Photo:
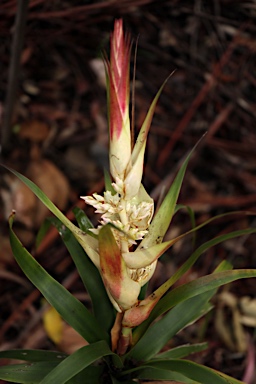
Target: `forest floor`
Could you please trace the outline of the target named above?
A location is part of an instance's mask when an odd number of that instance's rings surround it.
[[[256,201],[256,4],[254,0],[183,1],[175,0],[115,0],[63,2],[59,0],[31,0],[28,9],[20,67],[17,74],[17,90],[9,104],[14,103],[9,112],[9,124],[3,119],[1,123],[2,134],[8,139],[2,145],[1,161],[31,178],[72,219],[72,206],[79,205],[91,218],[93,211],[85,206],[80,196],[103,191],[103,168],[108,166],[108,127],[102,51],[109,52],[109,37],[115,18],[122,18],[137,46],[135,93],[135,134],[140,127],[152,99],[167,76],[174,71],[164,89],[157,106],[149,137],[143,182],[146,189],[157,202],[163,187],[168,188],[182,160],[201,137],[206,133],[190,162],[178,202],[192,208],[198,225],[215,215],[231,211],[255,211]],[[36,233],[48,214],[18,180],[0,169],[0,349],[15,348],[34,348],[59,349],[70,353],[83,343],[66,328],[65,335],[57,346],[48,336],[42,321],[44,307],[40,294],[27,280],[15,262],[9,244],[8,216],[14,208],[16,212],[15,229],[22,241],[48,271],[84,302],[88,301],[73,263],[53,228],[36,250],[34,245]],[[209,346],[207,350],[191,357],[196,361],[220,370],[249,384],[256,384],[256,343],[255,339],[256,317],[255,279],[239,281],[219,290],[214,300],[215,307],[210,314],[182,332],[169,345],[208,340]],[[178,284],[212,272],[222,260],[227,259],[237,268],[256,268],[256,236],[252,235],[226,242],[209,250]],[[16,7],[16,0],[2,0],[0,8],[0,107],[6,118],[8,89],[16,86],[8,80],[9,63],[15,53],[11,50]],[[192,250],[192,238],[185,238],[175,245],[163,258],[150,285],[151,289],[159,285],[188,258]],[[200,230],[196,238],[197,246],[221,234],[255,225],[256,221],[253,215],[238,214],[231,217],[224,217]],[[188,230],[192,224],[185,208],[175,216],[166,237],[169,239]],[[244,313],[243,302],[250,303],[251,313]],[[242,322],[238,332],[234,319],[237,315]],[[250,325],[242,320],[250,317]]]

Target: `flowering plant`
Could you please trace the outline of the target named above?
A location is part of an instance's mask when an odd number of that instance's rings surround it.
[[[35,184],[17,172],[10,170],[31,189],[56,217],[52,222],[57,228],[75,263],[79,273],[92,302],[91,312],[45,271],[22,245],[12,229],[14,213],[10,216],[10,240],[14,255],[22,270],[48,301],[59,313],[89,344],[68,356],[59,352],[20,350],[1,351],[0,357],[22,360],[26,362],[0,368],[0,378],[11,382],[48,384],[55,383],[96,383],[132,383],[144,380],[172,380],[187,384],[196,383],[214,384],[235,383],[239,381],[207,367],[184,359],[187,355],[206,349],[206,344],[185,345],[161,352],[166,343],[178,332],[211,310],[210,300],[220,286],[238,279],[256,276],[256,270],[233,270],[228,262],[222,262],[212,274],[197,279],[167,292],[180,277],[189,270],[203,252],[225,240],[256,232],[254,227],[219,236],[201,245],[166,282],[146,298],[143,289],[152,276],[159,257],[177,241],[212,221],[216,217],[169,241],[163,241],[173,216],[178,210],[177,200],[187,166],[194,149],[188,155],[178,172],[158,211],[154,214],[154,202],[142,185],[143,164],[147,137],[157,101],[164,85],[160,88],[149,109],[134,146],[132,145],[129,115],[129,70],[131,43],[129,35],[124,34],[122,20],[116,20],[111,41],[110,60],[105,59],[107,86],[110,143],[109,156],[111,181],[107,177],[105,193],[82,197],[86,203],[93,206],[101,216],[99,226],[94,228],[84,212],[78,209],[74,210],[79,227],[70,222]]]

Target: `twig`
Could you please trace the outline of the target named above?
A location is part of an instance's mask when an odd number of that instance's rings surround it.
[[[4,152],[8,149],[10,137],[10,127],[13,115],[13,111],[15,103],[19,76],[20,61],[24,38],[26,21],[27,17],[27,13],[29,0],[18,0],[17,14],[16,15],[15,22],[14,33],[11,50],[11,56],[8,77],[8,83],[3,120],[2,136],[1,151]]]

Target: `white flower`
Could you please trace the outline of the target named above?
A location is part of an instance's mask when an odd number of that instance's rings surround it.
[[[92,206],[97,210],[94,212],[102,214],[100,222],[102,224],[97,229],[108,223],[113,224],[116,228],[120,229],[119,234],[115,233],[115,236],[122,240],[126,239],[129,247],[137,242],[134,240],[142,240],[144,236],[149,232],[147,230],[153,214],[153,202],[138,202],[136,197],[129,201],[127,201],[121,198],[120,193],[122,186],[121,180],[119,179],[117,184],[113,183],[116,188],[119,192],[113,195],[112,195],[110,191],[105,191],[103,196],[99,195],[95,193],[91,196],[82,197],[88,205]],[[95,229],[91,231],[95,233]]]

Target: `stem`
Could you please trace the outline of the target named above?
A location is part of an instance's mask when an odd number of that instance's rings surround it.
[[[11,50],[11,56],[8,77],[8,81],[7,94],[5,104],[5,108],[3,120],[2,139],[2,151],[6,151],[8,149],[10,138],[10,134],[11,132],[10,127],[13,115],[14,105],[15,105],[19,74],[21,56],[24,38],[26,21],[27,17],[27,12],[29,0],[18,0],[18,3],[16,16],[14,29],[14,33]]]
[[[111,330],[111,337],[112,351],[114,352],[117,350],[118,346],[118,344],[121,332],[123,316],[124,316],[124,313],[117,312],[115,322]]]
[[[123,356],[124,355],[131,344],[132,342],[132,328],[128,327],[122,327],[122,331],[121,331],[119,340],[118,341],[118,345],[117,352],[119,356]]]

